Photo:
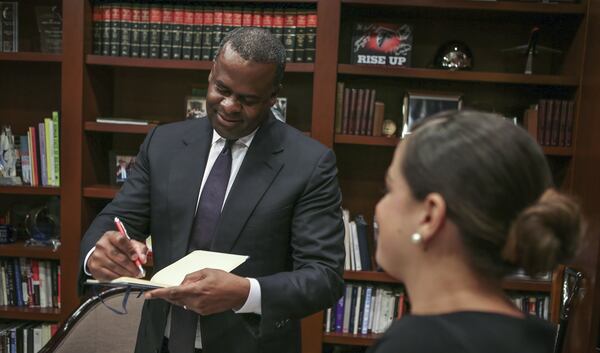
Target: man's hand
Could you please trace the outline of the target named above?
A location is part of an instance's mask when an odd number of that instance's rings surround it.
[[[247,300],[250,289],[250,283],[248,279],[231,274],[222,270],[208,269],[205,269],[188,274],[185,278],[181,285],[175,287],[163,288],[150,291],[145,294],[145,299],[161,298],[173,304],[186,307],[186,308],[202,315],[208,315],[230,310],[237,310],[241,308]]]
[[[147,262],[146,254],[148,250],[144,243],[134,240],[130,240],[116,231],[107,231],[96,244],[96,248],[89,257],[87,263],[87,268],[94,278],[105,281],[111,280],[123,276],[136,277],[140,277],[140,271],[134,262],[138,257],[143,265]]]

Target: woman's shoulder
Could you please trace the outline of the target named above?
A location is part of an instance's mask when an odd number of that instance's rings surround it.
[[[496,352],[493,347],[503,352],[516,352],[525,346],[529,347],[529,352],[550,352],[553,340],[554,326],[544,320],[533,318],[525,319],[496,314],[475,312],[461,312],[442,315],[410,315],[394,323],[369,352],[385,353],[401,351],[405,349],[415,353],[424,352],[463,352],[480,351],[479,348],[488,347],[489,352]],[[514,342],[522,342],[520,347],[514,346]]]

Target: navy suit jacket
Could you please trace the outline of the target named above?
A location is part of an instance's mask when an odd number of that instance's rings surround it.
[[[262,315],[250,314],[237,314],[231,311],[201,317],[201,332],[204,352],[298,352],[300,348],[300,318],[333,305],[342,294],[344,253],[343,237],[344,230],[340,210],[341,202],[334,152],[271,116],[256,133],[225,202],[210,250],[250,256],[248,260],[232,272],[240,276],[256,278],[261,286]],[[141,147],[132,173],[116,197],[95,219],[82,240],[82,260],[106,230],[114,230],[113,217],[119,215],[133,238],[140,240],[152,234],[155,270],[159,270],[186,255],[198,194],[211,144],[212,128],[209,119],[195,119],[159,126],[150,132]],[[153,300],[145,303],[138,335],[136,352],[159,352],[170,304],[160,300]]]

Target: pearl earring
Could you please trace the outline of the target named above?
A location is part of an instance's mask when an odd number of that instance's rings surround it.
[[[417,232],[416,232],[411,235],[411,242],[414,244],[418,244],[422,242],[423,238],[421,234]]]

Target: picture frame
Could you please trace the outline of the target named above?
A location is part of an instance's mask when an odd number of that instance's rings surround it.
[[[193,119],[202,118],[207,116],[206,103],[206,96],[192,95],[190,96],[186,96],[185,101],[185,119]]]
[[[110,184],[114,186],[122,185],[128,178],[130,176],[136,160],[137,152],[133,151],[115,150],[110,150],[109,153],[109,167],[110,175],[109,173]]]
[[[402,137],[411,132],[412,128],[416,122],[424,118],[445,110],[458,110],[462,109],[462,94],[458,93],[439,92],[419,91],[407,91],[404,96],[403,113],[403,122]]]
[[[285,123],[287,118],[286,119],[287,109],[287,98],[285,97],[277,97],[277,99],[275,103],[271,108],[271,110],[274,116],[279,120]]]

